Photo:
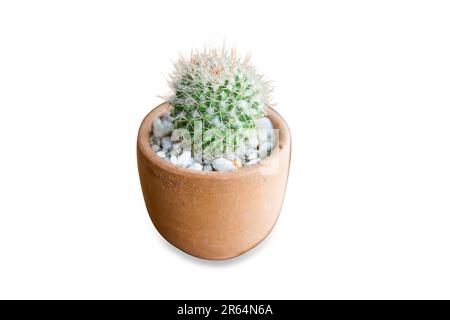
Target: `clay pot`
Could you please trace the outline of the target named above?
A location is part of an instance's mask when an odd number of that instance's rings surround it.
[[[232,172],[196,172],[176,166],[158,157],[148,144],[153,120],[167,112],[170,108],[169,103],[163,103],[150,112],[143,121],[139,130],[137,145],[137,158],[141,185],[146,206],[153,224],[162,236],[176,247],[187,253],[200,258],[212,260],[229,259],[240,255],[256,246],[268,235],[276,223],[282,204],[288,176],[290,161],[291,138],[288,126],[278,113],[272,109],[268,109],[268,116],[272,121],[274,128],[279,129],[279,142],[270,155],[258,164],[242,168]]]

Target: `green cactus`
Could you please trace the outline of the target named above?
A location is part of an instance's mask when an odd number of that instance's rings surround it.
[[[239,144],[249,138],[250,129],[255,127],[255,121],[265,115],[265,110],[270,102],[271,88],[261,75],[257,74],[253,66],[249,65],[249,55],[243,60],[236,57],[235,49],[229,53],[223,49],[192,53],[189,61],[181,57],[175,67],[175,72],[172,74],[170,84],[173,94],[168,98],[173,107],[171,114],[175,130],[183,130],[189,134],[195,150],[195,144],[201,147],[203,159],[211,159],[218,153],[229,151],[233,152]],[[201,128],[200,134],[198,128]]]

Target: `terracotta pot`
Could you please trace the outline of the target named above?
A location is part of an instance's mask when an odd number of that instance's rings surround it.
[[[148,144],[153,120],[167,112],[170,108],[169,103],[163,103],[150,112],[143,121],[138,133],[137,150],[138,169],[145,203],[151,219],[156,228],[163,237],[176,247],[191,255],[204,259],[217,260],[227,259],[239,256],[257,245],[270,233],[278,218],[285,192],[290,162],[291,137],[288,126],[278,113],[272,109],[268,109],[268,116],[272,121],[274,128],[279,129],[279,142],[270,155],[257,165],[242,168],[232,172],[197,172],[175,166],[158,157]]]

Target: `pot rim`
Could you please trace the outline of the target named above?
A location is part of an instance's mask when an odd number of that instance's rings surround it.
[[[177,166],[160,158],[151,148],[149,141],[150,133],[152,129],[152,124],[154,119],[162,115],[170,110],[171,106],[169,102],[163,102],[157,106],[146,115],[141,124],[138,132],[137,147],[150,162],[164,171],[185,177],[189,177],[201,179],[228,179],[238,177],[250,176],[259,174],[262,168],[267,167],[283,152],[288,152],[289,148],[285,148],[290,145],[291,139],[290,130],[287,124],[280,114],[270,107],[267,108],[267,116],[272,122],[274,128],[279,130],[278,142],[272,150],[269,156],[263,159],[257,164],[240,168],[234,171],[227,172],[211,171],[196,171]]]

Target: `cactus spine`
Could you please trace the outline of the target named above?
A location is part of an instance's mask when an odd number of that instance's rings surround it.
[[[175,130],[183,130],[190,135],[192,145],[196,144],[200,146],[202,151],[201,158],[208,160],[213,159],[218,153],[235,152],[240,145],[250,138],[251,129],[255,127],[255,121],[264,116],[266,107],[270,104],[271,88],[261,75],[257,74],[253,66],[249,65],[249,55],[243,60],[236,57],[235,49],[230,52],[223,50],[204,50],[206,51],[192,53],[189,60],[180,58],[171,77],[170,86],[173,92],[168,101],[174,106],[171,115]]]

